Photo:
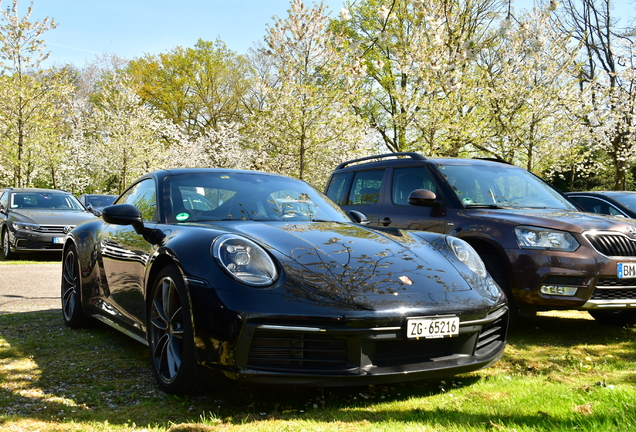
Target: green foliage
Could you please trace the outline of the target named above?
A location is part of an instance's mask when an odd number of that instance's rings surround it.
[[[178,47],[166,54],[150,55],[131,61],[126,69],[139,84],[137,91],[142,100],[161,112],[169,119],[182,127],[189,133],[203,133],[209,129],[218,130],[221,123],[242,123],[247,113],[245,105],[251,85],[250,81],[251,67],[244,57],[233,52],[219,39],[213,42],[199,39],[193,48]]]

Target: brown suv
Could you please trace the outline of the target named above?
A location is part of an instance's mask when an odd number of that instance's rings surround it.
[[[564,195],[527,170],[499,161],[476,159],[440,159],[426,158],[417,153],[397,153],[357,159],[340,164],[332,174],[326,188],[326,194],[346,211],[356,210],[366,215],[371,225],[388,229],[407,229],[433,231],[453,235],[469,242],[481,256],[490,273],[508,295],[511,309],[518,310],[525,316],[540,310],[587,310],[596,320],[613,324],[636,323],[636,226],[631,219],[617,218],[580,212]]]

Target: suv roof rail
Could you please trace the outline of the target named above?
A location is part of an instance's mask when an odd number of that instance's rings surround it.
[[[349,165],[370,160],[379,159],[383,159],[394,158],[402,156],[417,160],[426,160],[427,158],[418,153],[414,152],[399,152],[395,153],[392,153],[370,156],[352,160],[344,162],[340,164],[336,167],[336,171]]]
[[[475,157],[477,158],[473,158],[473,159],[489,161],[502,163],[510,165],[514,165],[512,163],[505,160],[499,158],[483,157]]]

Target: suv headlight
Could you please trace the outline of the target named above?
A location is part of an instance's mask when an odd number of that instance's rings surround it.
[[[475,273],[482,277],[487,276],[487,271],[481,259],[475,250],[466,242],[456,237],[448,236],[447,235],[446,240],[450,248],[460,261],[462,262]]]
[[[12,227],[13,225],[14,230],[22,230],[35,231],[39,229],[39,225],[37,224],[21,222],[12,222]]]
[[[226,234],[216,238],[212,245],[211,250],[212,255],[223,270],[229,275],[236,280],[247,285],[259,287],[271,285],[276,281],[278,274],[275,263],[269,255],[261,246],[246,238],[230,234]]]
[[[553,250],[572,252],[578,248],[579,244],[571,233],[567,232],[535,227],[522,226],[518,226],[514,229],[518,243],[521,248],[530,249]]]

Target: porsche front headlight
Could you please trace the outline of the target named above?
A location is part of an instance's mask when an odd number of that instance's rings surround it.
[[[479,276],[484,277],[487,275],[487,271],[482,260],[470,244],[456,237],[448,236],[446,239],[448,245],[458,259]]]
[[[211,253],[221,268],[229,275],[236,280],[247,285],[259,287],[267,286],[273,284],[276,280],[278,276],[276,265],[268,253],[260,246],[254,242],[246,238],[230,234],[219,236],[212,244]]]
[[[530,249],[553,250],[571,252],[575,251],[580,245],[573,236],[568,232],[528,226],[518,226],[514,229],[518,243],[521,248]]]

